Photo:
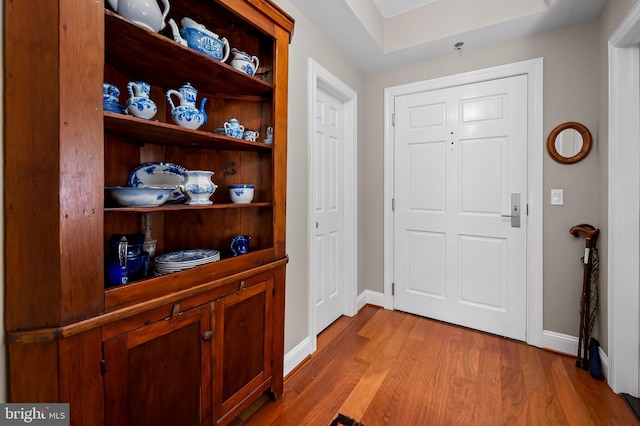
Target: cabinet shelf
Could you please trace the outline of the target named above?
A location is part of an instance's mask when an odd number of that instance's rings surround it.
[[[104,291],[105,303],[105,311],[109,312],[158,299],[166,299],[182,292],[183,296],[191,296],[203,293],[210,289],[212,282],[226,283],[230,282],[235,283],[260,271],[288,263],[288,257],[277,258],[272,247],[253,251],[241,256],[223,258],[219,261],[202,265],[170,274],[154,277],[150,277],[123,285],[108,288]]]
[[[256,77],[252,77],[226,64],[211,58],[192,49],[181,45],[172,39],[144,28],[110,11],[105,9],[105,29],[108,36],[105,41],[107,61],[112,65],[123,70],[130,75],[137,75],[155,85],[166,88],[179,87],[187,82],[198,88],[205,89],[207,93],[229,93],[229,88],[233,88],[233,93],[238,96],[251,95],[264,95],[272,92],[274,87]]]
[[[193,148],[236,151],[267,151],[272,149],[272,145],[259,142],[252,142],[204,131],[187,129],[171,124],[155,121],[142,119],[126,115],[108,112],[104,111],[105,130],[108,134],[126,139],[141,144],[169,145]]]
[[[105,207],[104,212],[134,212],[143,213],[163,211],[192,210],[215,209],[241,209],[259,207],[270,207],[273,205],[268,202],[257,202],[245,204],[233,203],[202,205],[171,204],[152,207]]]

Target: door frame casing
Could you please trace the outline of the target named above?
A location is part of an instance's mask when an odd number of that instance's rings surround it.
[[[527,312],[526,343],[542,348],[543,336],[543,260],[542,255],[543,211],[543,177],[542,173],[543,155],[543,126],[542,114],[543,100],[543,58],[530,60],[424,81],[386,88],[384,94],[384,275],[384,308],[394,309],[392,286],[394,278],[394,215],[393,211],[395,160],[394,155],[394,145],[393,116],[396,97],[427,91],[442,89],[468,84],[520,75],[527,75],[528,134],[527,151],[527,189],[528,193],[527,248],[527,284],[526,288]]]
[[[313,180],[312,172],[313,166],[313,143],[316,132],[315,117],[318,87],[342,101],[343,105],[343,146],[344,171],[343,175],[344,181],[343,203],[344,211],[344,229],[343,248],[344,256],[344,287],[345,303],[343,307],[343,315],[354,316],[357,311],[357,134],[357,93],[316,61],[312,58],[308,58],[308,67],[308,153],[308,251],[309,255],[308,264],[311,265],[313,256],[314,224]],[[311,338],[311,353],[315,352],[317,345],[317,336],[315,332],[316,316],[315,304],[313,298],[316,281],[309,266],[308,334]]]
[[[614,392],[630,394],[635,397],[640,396],[640,297],[638,260],[640,256],[640,242],[638,238],[640,231],[640,149],[637,142],[640,137],[640,125],[637,120],[640,115],[640,3],[637,3],[610,37],[608,48],[609,85],[608,174],[608,323],[608,383]]]

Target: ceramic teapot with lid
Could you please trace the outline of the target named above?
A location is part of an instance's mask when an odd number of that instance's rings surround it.
[[[169,24],[172,30],[174,40],[184,46],[189,47],[222,62],[226,61],[230,52],[230,48],[228,40],[224,37],[220,38],[217,34],[209,30],[203,25],[196,22],[190,18],[186,17],[181,20],[182,29],[179,30],[177,25],[173,19],[169,19]]]
[[[177,125],[194,130],[207,122],[207,116],[204,108],[207,98],[202,98],[199,110],[195,105],[198,91],[194,87],[187,83],[178,90],[171,89],[166,92],[166,96],[171,108],[171,113],[173,120]],[[175,106],[171,96],[177,96],[181,104]]]
[[[162,12],[156,0],[107,0],[111,8],[117,13],[125,18],[130,20],[135,23],[143,26],[157,33],[166,27],[165,20],[169,12],[170,8],[168,0],[160,0],[165,8]]]

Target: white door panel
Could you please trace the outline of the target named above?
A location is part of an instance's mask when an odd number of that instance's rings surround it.
[[[315,331],[316,335],[338,318],[344,311],[345,302],[343,252],[344,243],[343,168],[342,144],[343,132],[341,119],[343,106],[341,101],[322,90],[318,90],[315,115],[316,119],[315,127],[316,131],[313,143],[313,187],[315,239],[312,248],[312,275],[315,282],[314,302],[316,311]]]
[[[501,216],[511,214],[511,193],[521,193],[521,200],[526,200],[527,148],[527,118],[526,75],[396,97],[395,110],[395,240],[394,279],[395,285],[394,308],[522,340],[526,338],[526,215],[521,215],[520,228],[511,227],[511,218]]]

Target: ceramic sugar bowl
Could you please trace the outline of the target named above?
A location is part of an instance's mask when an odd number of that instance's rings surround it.
[[[224,129],[226,135],[232,137],[242,139],[244,134],[245,129],[235,117],[232,117],[229,121],[224,123]]]
[[[185,194],[190,199],[184,204],[191,205],[208,205],[212,204],[210,198],[214,193],[218,186],[211,181],[214,172],[201,170],[188,170],[183,173],[185,181],[181,188]]]

